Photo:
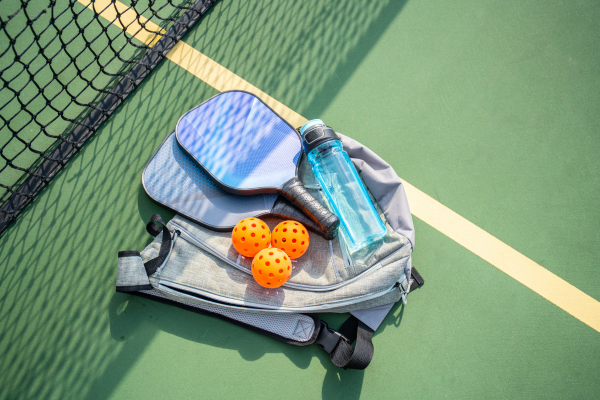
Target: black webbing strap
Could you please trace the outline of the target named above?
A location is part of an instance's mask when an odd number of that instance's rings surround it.
[[[315,343],[329,354],[334,365],[346,369],[365,369],[371,361],[374,353],[372,338],[374,331],[361,321],[351,315],[342,325],[338,331],[329,328],[325,322],[321,320],[321,329]],[[424,280],[415,268],[411,268],[411,274],[412,283],[409,291],[416,289],[424,284]],[[354,348],[350,345],[356,341]]]
[[[423,285],[424,284],[424,280],[417,270],[413,267],[411,270],[411,278],[413,281],[410,287],[410,288],[409,292]]]
[[[374,348],[372,342],[373,330],[353,316],[351,316],[343,323],[338,332],[329,328],[325,322],[321,320],[321,331],[315,343],[328,353],[334,365],[341,368],[348,369],[365,369],[371,361],[374,353]],[[354,348],[350,345],[356,341]]]
[[[158,256],[144,263],[144,266],[148,275],[149,276],[153,275],[156,271],[163,263],[167,257],[171,249],[171,243],[172,241],[170,232],[159,214],[154,214],[151,218],[146,227],[147,232],[155,238],[162,230],[163,236],[162,241]]]

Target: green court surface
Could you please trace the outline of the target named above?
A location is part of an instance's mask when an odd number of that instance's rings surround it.
[[[427,283],[409,296],[407,306],[397,304],[374,336],[375,358],[365,371],[338,370],[319,347],[297,348],[219,320],[114,291],[118,250],[141,250],[151,239],[143,227],[154,212],[166,219],[174,214],[150,201],[141,185],[143,166],[183,113],[218,92],[166,58],[0,238],[0,399],[58,399],[339,398],[343,399],[436,398],[600,398],[600,333],[415,217],[416,246],[412,261]],[[475,1],[436,2],[420,1],[343,2],[223,0],[217,4],[182,40],[306,118],[317,118],[371,148],[392,165],[400,177],[600,302],[600,208],[600,28],[600,8],[596,0],[515,2]],[[326,316],[336,328],[346,317]]]

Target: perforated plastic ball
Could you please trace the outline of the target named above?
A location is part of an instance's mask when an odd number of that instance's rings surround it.
[[[273,231],[271,237],[271,247],[282,249],[292,259],[296,259],[303,255],[306,251],[309,245],[309,237],[308,232],[304,226],[301,223],[293,221],[284,221],[277,225]]]
[[[253,257],[260,251],[270,246],[271,233],[269,227],[262,220],[255,218],[247,218],[238,222],[234,228],[232,234],[232,240],[234,248],[242,255],[248,257]]]
[[[254,279],[262,286],[268,288],[276,288],[282,286],[290,278],[292,270],[291,261],[287,254],[281,250],[276,248],[262,249],[254,258],[251,269]]]

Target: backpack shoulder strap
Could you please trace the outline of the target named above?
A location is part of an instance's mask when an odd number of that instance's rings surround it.
[[[346,369],[365,369],[371,361],[374,353],[372,338],[374,331],[354,316],[350,316],[342,325],[338,332],[329,328],[325,322],[321,321],[321,328],[320,333],[315,343],[330,355],[331,361],[338,367]],[[356,341],[354,348],[350,345]]]

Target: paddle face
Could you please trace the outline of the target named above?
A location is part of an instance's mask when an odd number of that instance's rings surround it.
[[[220,189],[214,181],[179,145],[173,133],[168,136],[159,149],[149,162],[143,172],[142,179],[145,190],[152,199],[206,226],[216,230],[225,230],[232,229],[235,224],[244,218],[253,217],[269,213],[278,196],[273,194],[263,194],[248,196],[240,196],[231,194]]]
[[[249,195],[268,193],[279,193],[294,204],[316,224],[325,237],[334,237],[340,220],[308,193],[296,176],[302,148],[299,134],[286,122],[255,96],[246,92],[232,91],[218,94],[182,116],[176,127],[176,137],[179,144],[215,181],[221,189],[234,194]]]
[[[184,115],[177,124],[176,137],[181,146],[228,192],[240,194],[276,193],[281,186],[296,175],[301,152],[301,140],[297,132],[260,100],[250,93],[236,91],[220,93]]]
[[[147,164],[142,175],[142,183],[147,194],[155,201],[204,226],[217,231],[229,231],[242,219],[252,217],[258,218],[269,215],[284,219],[292,219],[301,223],[311,231],[325,236],[314,223],[297,208],[284,198],[275,194],[262,194],[246,196],[235,195],[221,190],[214,181],[198,164],[189,154],[182,149],[172,132],[164,141]]]

